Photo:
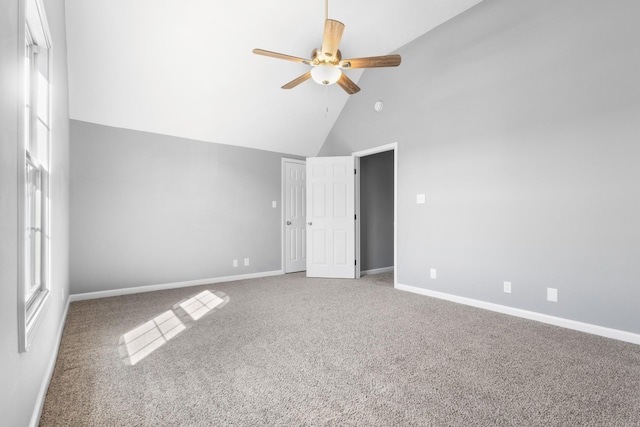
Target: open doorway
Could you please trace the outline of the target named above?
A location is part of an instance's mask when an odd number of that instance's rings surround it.
[[[394,286],[397,282],[396,219],[397,207],[397,142],[363,151],[353,153],[356,163],[356,278],[362,275],[394,271]]]

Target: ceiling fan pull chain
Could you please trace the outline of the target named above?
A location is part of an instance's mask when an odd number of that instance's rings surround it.
[[[324,96],[326,105],[325,112],[325,121],[328,120],[329,110],[329,90],[328,86],[326,86]]]

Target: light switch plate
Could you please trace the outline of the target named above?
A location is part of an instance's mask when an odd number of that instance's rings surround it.
[[[276,201],[272,201],[272,208],[276,208],[277,207],[277,203]]]
[[[417,194],[416,199],[417,204],[425,204],[426,200],[425,194]]]
[[[249,258],[244,258],[244,266],[249,266]]]

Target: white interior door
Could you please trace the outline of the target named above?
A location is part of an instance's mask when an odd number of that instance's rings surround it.
[[[354,159],[351,155],[343,157],[329,157],[307,158],[306,168],[307,172],[306,180],[307,192],[307,277],[350,278],[355,278],[355,186]]]
[[[304,271],[306,268],[307,249],[306,244],[306,187],[305,183],[306,169],[304,163],[285,161],[285,213],[284,217],[285,223],[285,273]]]

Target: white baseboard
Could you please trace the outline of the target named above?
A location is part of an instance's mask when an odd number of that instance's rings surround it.
[[[43,409],[47,392],[54,372],[60,345],[70,303],[70,298],[67,298],[65,307],[56,332],[56,342],[55,347],[51,353],[50,359],[47,365],[45,375],[43,378],[38,394],[32,415],[29,425],[31,427],[37,427],[39,424]]]
[[[266,277],[285,274],[281,269],[274,271],[254,273],[241,275],[220,277],[187,281],[144,286],[100,291],[76,294],[72,294],[69,298],[71,302],[132,294],[187,287],[242,280]]]
[[[640,334],[600,326],[562,318],[525,310],[458,296],[402,284],[396,284],[395,288],[401,290],[440,299],[501,313],[557,326],[627,342],[640,345]]]
[[[393,272],[395,267],[391,266],[389,267],[380,268],[367,270],[365,271],[361,271],[360,275],[362,276],[380,274],[382,273]]]

